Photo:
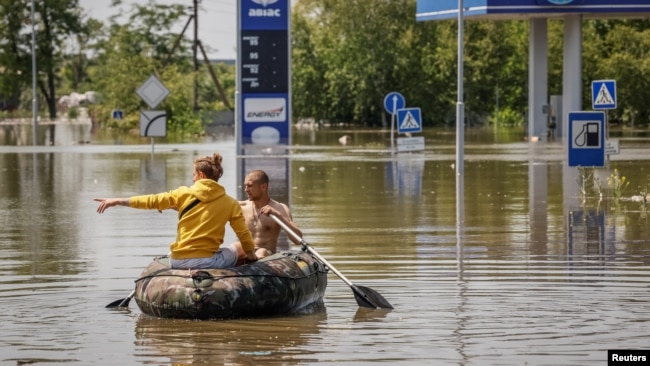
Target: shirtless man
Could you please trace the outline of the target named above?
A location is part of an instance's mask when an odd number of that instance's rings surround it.
[[[302,238],[302,233],[293,221],[290,209],[287,205],[271,199],[268,192],[269,183],[269,179],[266,173],[261,170],[254,170],[247,175],[244,182],[244,186],[245,192],[248,196],[248,200],[240,202],[246,223],[252,235],[257,257],[261,258],[275,253],[277,249],[277,242],[282,228],[269,215],[274,214],[294,232]],[[295,244],[299,243],[289,236]]]

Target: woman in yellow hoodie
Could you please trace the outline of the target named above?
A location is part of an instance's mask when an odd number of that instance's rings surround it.
[[[142,209],[156,209],[160,211],[173,208],[179,212],[176,241],[170,245],[171,252],[170,256],[172,268],[191,269],[218,268],[226,268],[235,266],[239,251],[245,252],[247,261],[257,261],[251,234],[247,226],[238,200],[226,194],[225,188],[217,182],[223,173],[222,157],[219,153],[195,159],[194,164],[193,186],[189,187],[183,186],[169,192],[125,198],[94,198],[100,203],[96,211],[101,214],[108,208],[118,205]],[[221,246],[224,240],[225,226],[228,221],[239,240],[240,244]]]

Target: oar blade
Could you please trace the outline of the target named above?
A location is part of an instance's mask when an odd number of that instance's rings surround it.
[[[107,305],[106,308],[123,307],[128,307],[130,301],[133,297],[135,294],[135,290],[133,290],[128,296],[128,297],[114,301]]]
[[[122,298],[124,299],[119,299],[114,301],[107,305],[106,304],[106,308],[123,307],[128,307],[128,305],[130,298]]]
[[[356,300],[359,306],[378,309],[380,308],[385,309],[392,309],[394,308],[382,295],[371,289],[367,287],[363,286],[356,285],[352,287],[352,289]]]

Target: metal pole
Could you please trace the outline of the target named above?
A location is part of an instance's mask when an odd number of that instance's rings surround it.
[[[194,34],[193,51],[194,73],[194,98],[193,105],[195,113],[198,109],[198,72],[199,66],[197,54],[198,42],[198,0],[194,0]]]
[[[457,84],[457,116],[456,120],[457,134],[457,146],[456,169],[457,174],[461,175],[464,174],[464,168],[463,164],[464,158],[463,154],[464,146],[464,113],[463,90],[464,77],[463,68],[464,62],[463,58],[464,44],[463,0],[458,0],[458,53],[457,58],[458,62],[457,67],[457,73],[458,77]]]
[[[31,12],[32,34],[32,84],[33,100],[32,102],[33,106],[32,110],[33,114],[33,145],[36,146],[38,145],[37,137],[38,119],[38,111],[37,88],[37,75],[36,52],[36,47],[35,24],[35,9],[34,0],[31,0]]]
[[[397,102],[397,96],[393,96],[393,105],[391,116],[391,153],[394,153],[394,133],[396,120]]]
[[[456,175],[456,212],[457,228],[459,235],[462,230],[462,223],[464,220],[464,158],[463,154],[464,148],[464,114],[463,91],[464,76],[463,73],[464,34],[463,11],[463,0],[458,0],[458,61],[457,70],[458,78],[457,83],[458,89],[457,94],[457,117],[456,121],[457,129],[457,138]]]

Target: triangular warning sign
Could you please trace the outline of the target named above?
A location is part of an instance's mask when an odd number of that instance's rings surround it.
[[[605,83],[602,83],[599,91],[595,101],[594,104],[596,106],[605,105],[609,105],[614,104],[614,100]]]
[[[415,118],[410,111],[408,111],[405,117],[400,125],[399,129],[402,130],[415,129],[419,129],[420,127],[418,122]]]

